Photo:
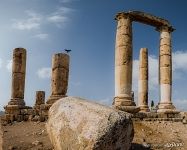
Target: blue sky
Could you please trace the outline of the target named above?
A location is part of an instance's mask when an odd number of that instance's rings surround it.
[[[63,49],[72,49],[71,55],[70,74],[68,95],[81,97],[97,101],[106,104],[111,105],[114,94],[114,54],[116,23],[114,19],[117,12],[133,10],[143,11],[169,20],[176,30],[172,35],[173,57],[173,95],[172,100],[177,109],[182,110],[187,110],[187,96],[186,92],[187,86],[187,41],[186,37],[187,29],[187,22],[185,18],[187,13],[186,5],[187,1],[183,0],[154,0],[156,1],[145,0],[57,0],[0,0],[0,40],[0,97],[1,101],[0,106],[0,110],[7,104],[10,99],[11,87],[11,62],[13,49],[17,47],[23,47],[27,49],[27,72],[26,77],[25,100],[26,104],[32,106],[35,101],[35,91],[40,90],[46,91],[46,100],[50,94],[50,76],[51,58],[54,53],[63,52]],[[137,100],[138,64],[139,50],[143,47],[147,47],[149,51],[149,101],[154,100],[157,104],[159,100],[158,81],[158,61],[159,33],[152,27],[138,23],[133,23],[133,57],[134,61],[133,74],[133,89],[135,92],[135,101]]]

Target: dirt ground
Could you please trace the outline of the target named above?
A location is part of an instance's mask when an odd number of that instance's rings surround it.
[[[183,124],[182,122],[162,121],[153,121],[155,122],[147,121],[140,121],[138,122],[134,122],[135,136],[134,134],[133,145],[134,149],[141,150],[147,149],[160,150],[187,150],[187,124]]]
[[[161,150],[187,150],[187,124],[184,124],[180,122],[172,122],[166,121],[168,122],[161,121],[163,122],[155,121],[154,122],[142,121],[136,122],[138,121],[134,122],[134,127],[135,133],[133,142],[132,146],[132,150],[144,150],[148,149]],[[44,122],[16,122],[11,125],[2,126],[3,134],[3,150],[53,150],[53,148],[47,135]]]
[[[43,122],[16,122],[11,125],[2,126],[3,132],[3,150],[53,150],[53,148],[48,137],[45,127],[45,123]]]

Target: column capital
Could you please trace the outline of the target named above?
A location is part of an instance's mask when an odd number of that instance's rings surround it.
[[[163,31],[171,33],[172,32],[175,30],[177,29],[175,29],[171,26],[165,26],[167,25],[163,26],[156,27],[156,31],[161,32],[165,32]]]
[[[121,12],[120,12],[116,14],[118,15],[115,16],[115,20],[117,20],[117,21],[123,18],[127,19],[128,17],[131,21],[132,19],[129,13]]]

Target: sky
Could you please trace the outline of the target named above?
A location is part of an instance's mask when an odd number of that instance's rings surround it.
[[[125,11],[134,10],[146,12],[169,20],[176,30],[172,34],[173,68],[173,82],[172,101],[178,110],[182,110],[187,111],[187,41],[186,37],[187,29],[187,19],[185,19],[187,12],[187,1],[183,0],[157,0],[153,1],[147,0],[0,0],[0,92],[0,111],[10,101],[11,95],[11,75],[12,53],[14,48],[21,47],[27,49],[27,63],[26,76],[25,99],[26,105],[33,106],[35,102],[35,91],[42,90],[46,92],[46,100],[49,98],[51,89],[50,84],[52,55],[60,52],[64,52],[64,49],[71,49],[70,58],[70,70],[68,92],[68,96],[76,96],[99,102],[108,105],[112,105],[114,94],[114,61],[116,25],[115,16],[118,12]],[[139,52],[140,48],[147,47],[149,55],[149,105],[152,99],[157,105],[159,101],[158,68],[159,34],[153,27],[134,22],[133,27],[133,90],[135,93],[135,102],[137,103]]]

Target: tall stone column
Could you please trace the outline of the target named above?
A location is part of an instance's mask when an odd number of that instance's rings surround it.
[[[150,111],[148,105],[148,49],[146,48],[142,48],[140,49],[139,64],[139,77],[138,94],[138,98],[140,110],[142,112],[148,112]]]
[[[48,100],[47,103],[48,104],[52,104],[59,99],[63,97],[66,97],[67,90],[68,86],[69,70],[69,55],[67,54],[61,53],[57,53],[59,54],[55,54],[52,59],[52,71],[51,88],[51,95]]]
[[[129,112],[135,112],[139,110],[136,107],[135,103],[132,98],[132,53],[133,55],[132,48],[132,21],[129,15],[125,13],[118,13],[116,17],[117,23],[116,43],[115,48],[115,89],[114,106],[118,109],[123,110]]]
[[[173,30],[166,26],[163,26],[159,28],[160,34],[160,46],[159,65],[159,75],[160,93],[160,101],[158,107],[158,112],[173,112],[175,109],[174,105],[172,103],[172,98],[171,100],[172,94],[172,58],[171,39],[171,33]]]
[[[15,48],[13,52],[12,72],[12,87],[11,100],[8,104],[8,105],[12,105],[25,106],[24,97],[25,81],[26,63],[26,49],[22,48]]]

